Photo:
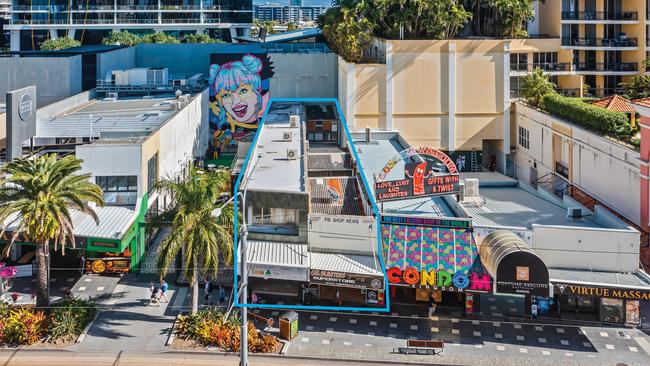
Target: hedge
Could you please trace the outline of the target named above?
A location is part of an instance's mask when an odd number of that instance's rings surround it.
[[[629,118],[625,113],[612,111],[586,103],[578,99],[574,98],[565,97],[555,93],[551,93],[544,96],[543,103],[543,109],[550,114],[557,116],[602,133],[628,141],[633,137],[633,131],[629,122]]]

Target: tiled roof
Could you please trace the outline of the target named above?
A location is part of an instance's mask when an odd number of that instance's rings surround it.
[[[627,113],[635,113],[636,111],[629,100],[616,94],[611,96],[601,99],[592,102],[592,104],[606,109],[608,110]]]
[[[632,100],[631,103],[639,105],[643,107],[650,108],[650,97],[645,97],[647,98],[641,98]]]

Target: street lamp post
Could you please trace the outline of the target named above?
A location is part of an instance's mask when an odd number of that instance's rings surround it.
[[[212,211],[211,215],[216,218],[220,216],[224,207],[233,201],[237,195],[241,195],[242,201],[242,223],[240,235],[241,239],[240,245],[241,249],[241,279],[242,283],[240,293],[240,304],[247,304],[247,290],[248,272],[246,256],[247,236],[248,232],[245,219],[245,189],[244,193],[238,192],[221,206],[220,208],[216,208]],[[247,308],[242,306],[241,322],[240,345],[240,366],[248,366],[248,347]]]

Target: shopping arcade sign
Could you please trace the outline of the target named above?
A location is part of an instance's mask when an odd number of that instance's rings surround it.
[[[392,267],[387,270],[387,278],[390,284],[404,285],[421,288],[429,288],[435,290],[440,290],[454,292],[472,291],[479,292],[490,292],[491,286],[491,281],[488,274],[479,274],[475,272],[469,273],[459,272],[453,273],[443,270],[428,270],[422,269],[418,271],[416,268],[409,267],[404,269],[397,267]]]
[[[561,294],[591,297],[637,300],[650,300],[650,288],[641,289],[637,288],[623,288],[594,285],[583,285],[552,281],[553,285],[558,289]]]
[[[460,188],[460,181],[457,168],[451,158],[438,149],[427,147],[411,147],[404,150],[389,160],[377,177],[375,183],[375,193],[377,201],[385,201],[407,199],[415,197],[422,197],[444,195],[457,193]],[[384,181],[388,173],[402,160],[406,161],[415,156],[419,157],[420,162],[410,162],[405,164],[404,179]],[[448,174],[436,174],[437,166],[434,161],[440,161],[447,169]]]

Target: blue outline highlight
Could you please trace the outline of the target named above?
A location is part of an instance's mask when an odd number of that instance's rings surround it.
[[[339,117],[344,129],[346,137],[352,149],[352,153],[357,163],[362,181],[369,196],[370,202],[376,217],[377,225],[377,253],[384,278],[385,307],[352,307],[297,305],[261,304],[242,304],[239,302],[238,269],[238,214],[234,218],[234,306],[240,308],[281,309],[304,310],[352,311],[375,312],[390,312],[390,305],[389,286],[387,276],[386,268],[383,260],[381,248],[381,231],[380,214],[368,183],[363,172],[363,168],[360,160],[358,156],[345,119],[340,106],[336,98],[271,98],[264,113],[242,167],[242,173],[239,175],[235,184],[234,213],[238,212],[239,191],[242,177],[248,167],[249,160],[257,144],[258,138],[270,109],[274,102],[321,103],[333,103],[336,107]]]

